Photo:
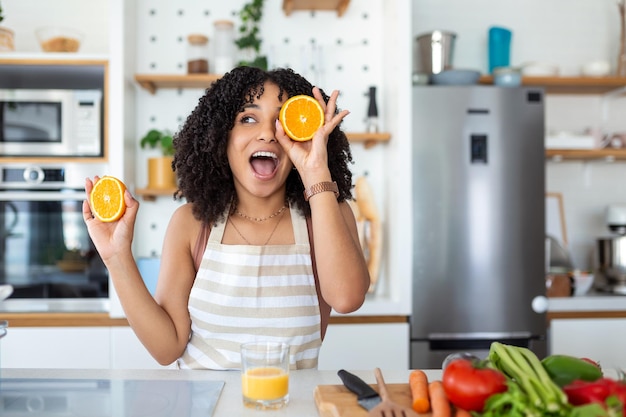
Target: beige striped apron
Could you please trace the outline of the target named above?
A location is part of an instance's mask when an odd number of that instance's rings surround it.
[[[295,245],[221,245],[226,222],[219,222],[212,230],[190,294],[188,306],[191,319],[191,337],[184,353],[178,361],[178,366],[183,369],[240,369],[240,345],[245,342],[260,340],[282,341],[290,345],[290,365],[292,369],[317,368],[318,357],[321,344],[319,304],[312,267],[306,220],[297,210],[291,210]]]

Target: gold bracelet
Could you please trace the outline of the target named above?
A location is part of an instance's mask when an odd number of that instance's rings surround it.
[[[308,189],[304,190],[304,195],[305,201],[309,201],[310,198],[316,194],[324,192],[332,191],[337,199],[339,196],[339,192],[337,184],[334,180],[333,182],[323,182],[317,183],[313,185]]]

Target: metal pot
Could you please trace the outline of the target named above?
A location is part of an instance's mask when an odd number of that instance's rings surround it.
[[[596,286],[602,290],[622,294],[626,294],[626,236],[621,235],[597,239],[597,259]]]
[[[456,34],[451,32],[436,30],[431,32],[425,33],[420,35],[415,38],[414,53],[414,73],[427,74],[437,74],[452,67],[452,62],[455,38]]]

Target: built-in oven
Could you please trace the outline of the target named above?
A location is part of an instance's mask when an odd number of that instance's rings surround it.
[[[0,284],[11,284],[15,290],[7,302],[14,299],[108,299],[108,274],[88,234],[82,213],[82,204],[86,197],[84,189],[85,178],[101,172],[101,168],[88,165],[70,163],[66,164],[27,165],[9,164],[0,165]]]

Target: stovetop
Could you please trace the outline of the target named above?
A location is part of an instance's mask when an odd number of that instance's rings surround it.
[[[163,417],[168,416],[187,417],[210,417],[214,411],[224,385],[224,381],[134,380],[96,379],[0,379],[0,415],[7,417],[27,416],[32,417],[44,416],[48,417],[75,416],[106,417]]]

